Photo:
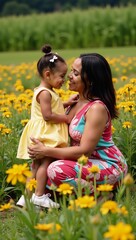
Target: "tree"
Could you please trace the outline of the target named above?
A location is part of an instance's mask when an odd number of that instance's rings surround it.
[[[10,1],[12,2],[7,2],[4,6],[2,13],[2,15],[10,16],[11,15],[26,15],[31,13],[31,10],[27,4],[22,3],[20,4],[14,1]]]
[[[78,0],[78,7],[82,8],[80,9],[84,9],[88,8],[89,4],[89,0]]]

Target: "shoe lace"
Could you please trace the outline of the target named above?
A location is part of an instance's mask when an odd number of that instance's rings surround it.
[[[53,204],[57,205],[59,203],[55,203],[51,198],[50,200],[51,195],[52,194],[49,193],[45,194],[45,197],[49,198],[50,205],[51,204],[52,204],[55,205]]]
[[[52,194],[49,193],[45,194],[45,196],[46,197],[50,198],[52,196],[50,195]]]

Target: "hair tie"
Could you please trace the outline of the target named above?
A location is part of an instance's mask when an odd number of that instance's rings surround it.
[[[48,61],[53,62],[59,58],[55,55]]]
[[[47,56],[53,53],[51,52],[47,53],[45,53],[45,56]]]

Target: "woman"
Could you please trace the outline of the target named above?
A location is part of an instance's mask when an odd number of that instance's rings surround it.
[[[47,172],[49,180],[48,185],[52,182],[58,187],[63,181],[75,186],[77,185],[78,176],[80,164],[76,160],[83,155],[88,156],[88,162],[83,166],[81,179],[85,183],[87,176],[89,175],[88,170],[92,165],[97,165],[101,171],[97,176],[97,185],[105,183],[105,182],[114,185],[114,189],[117,186],[121,179],[127,172],[127,164],[122,154],[115,145],[112,139],[111,128],[111,120],[118,117],[117,116],[115,93],[112,81],[112,76],[110,66],[104,57],[96,53],[89,54],[83,54],[74,61],[69,77],[70,82],[69,85],[69,89],[79,93],[79,101],[71,108],[70,113],[75,114],[69,126],[69,133],[71,140],[71,146],[62,148],[56,148],[46,147],[36,139],[32,139],[35,144],[34,146],[29,147],[28,152],[31,158],[39,159],[45,156],[52,157],[59,160],[55,161],[49,165]],[[90,183],[90,193],[93,193],[93,188]],[[93,173],[90,177],[90,182],[93,181]]]

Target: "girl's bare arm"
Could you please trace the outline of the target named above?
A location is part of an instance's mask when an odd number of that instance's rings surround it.
[[[63,122],[68,123],[68,117],[64,114],[65,115],[61,114],[57,114],[53,112],[52,113],[51,104],[51,98],[52,98],[50,93],[47,91],[45,90],[40,92],[37,98],[37,100],[39,103],[41,107],[41,111],[44,119],[46,121],[51,121],[53,123],[59,123]]]

